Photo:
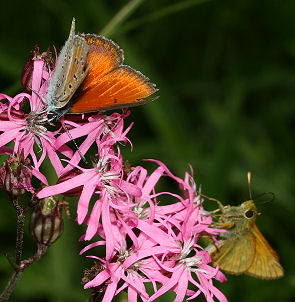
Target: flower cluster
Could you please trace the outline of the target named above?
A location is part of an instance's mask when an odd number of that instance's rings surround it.
[[[222,293],[213,285],[212,280],[216,279],[222,282],[226,280],[224,275],[219,270],[208,265],[211,261],[208,253],[197,243],[201,235],[215,236],[221,231],[210,227],[212,220],[211,216],[204,210],[202,205],[203,199],[197,194],[196,187],[190,175],[186,173],[184,180],[173,175],[163,163],[157,161],[158,167],[150,176],[141,165],[124,172],[121,157],[113,154],[111,157],[101,154],[101,158],[93,169],[83,169],[83,173],[77,175],[72,178],[53,186],[45,188],[37,194],[41,198],[69,191],[79,187],[82,192],[78,204],[78,222],[87,224],[86,234],[80,239],[86,241],[95,238],[95,242],[88,245],[81,251],[81,255],[90,250],[95,251],[96,246],[105,246],[105,257],[101,258],[94,255],[88,256],[99,261],[92,269],[90,274],[86,272],[88,277],[84,278],[85,288],[94,288],[99,293],[105,291],[103,301],[112,301],[113,297],[123,290],[127,290],[129,301],[137,301],[138,296],[144,301],[152,301],[169,290],[175,291],[176,295],[175,301],[192,300],[202,292],[208,301],[214,301],[214,296],[221,301],[227,301]],[[155,187],[162,177],[168,177],[172,179],[179,185],[181,194],[166,192],[157,192]],[[146,290],[144,285],[149,282],[154,286],[154,294],[150,296]],[[195,286],[196,290],[188,289],[189,282]],[[91,209],[90,200],[94,195],[95,201]],[[157,284],[163,285],[158,291]],[[168,200],[162,203],[161,199]]]
[[[25,76],[30,75],[30,79],[23,79],[23,83],[29,84],[27,91],[19,94],[13,98],[0,93],[2,100],[0,104],[0,151],[7,154],[7,143],[14,142],[13,149],[10,153],[22,156],[23,160],[30,159],[33,164],[29,172],[43,183],[41,190],[34,190],[30,183],[20,187],[34,194],[40,199],[59,194],[79,196],[77,207],[77,222],[87,226],[85,234],[80,239],[84,241],[93,241],[82,250],[80,254],[91,253],[87,257],[95,259],[95,265],[84,273],[85,288],[93,288],[95,295],[101,295],[102,302],[110,301],[121,291],[128,292],[128,301],[137,301],[139,297],[144,301],[153,301],[171,289],[176,295],[175,301],[192,300],[202,293],[208,301],[226,301],[225,297],[213,284],[214,279],[224,283],[226,277],[215,267],[210,266],[211,259],[207,251],[203,249],[199,242],[199,238],[204,235],[213,237],[221,231],[210,227],[213,218],[203,208],[202,199],[190,174],[186,173],[184,179],[174,176],[164,164],[158,161],[154,161],[158,167],[149,175],[146,169],[140,166],[134,167],[124,163],[118,143],[124,144],[129,142],[127,135],[132,125],[125,129],[124,122],[130,111],[108,115],[91,114],[77,117],[69,116],[62,117],[61,124],[55,129],[48,125],[45,107],[46,92],[49,78],[49,64],[45,54],[34,58],[26,68]],[[47,155],[59,179],[57,184],[49,186],[46,176],[39,170]],[[179,187],[175,193],[158,191],[159,181],[164,178],[170,178]],[[90,147],[95,148],[95,156],[91,167],[83,167]],[[97,247],[105,247],[105,257],[96,256]],[[73,139],[82,141],[77,148],[71,148],[69,144]],[[148,292],[146,286],[149,282],[152,286],[152,292]]]

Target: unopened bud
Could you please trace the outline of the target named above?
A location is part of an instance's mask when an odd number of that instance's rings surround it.
[[[104,270],[105,270],[106,267],[102,264],[98,262],[94,262],[94,265],[89,269],[85,269],[84,272],[84,277],[82,279],[82,284],[85,284],[89,282],[95,278],[98,274]]]
[[[34,210],[31,215],[30,220],[30,233],[38,243],[48,245],[48,246],[55,242],[63,233],[64,226],[62,214],[62,208],[65,208],[67,212],[67,202],[58,202],[53,199],[53,197],[49,197],[43,199],[36,205]]]
[[[126,179],[131,172],[134,171],[135,168],[131,166],[130,162],[127,159],[124,163],[123,168],[124,175],[124,179]]]
[[[73,170],[63,175],[59,178],[57,183],[59,184],[73,178],[74,177],[80,175],[82,172],[79,170]],[[80,196],[82,192],[83,186],[83,185],[76,187],[63,193],[63,195],[69,197],[73,197]]]
[[[25,113],[21,110],[17,110],[12,107],[9,109],[9,113],[7,109],[8,108],[3,108],[3,105],[2,108],[0,103],[0,122],[3,121],[10,121],[11,117],[15,118],[16,119],[24,119],[25,117]]]
[[[82,284],[85,284],[91,281],[101,272],[106,268],[103,264],[95,262],[94,266],[89,269],[84,270],[84,276],[82,280]],[[102,301],[105,293],[106,289],[110,282],[109,279],[102,284],[101,285],[94,288],[88,301],[89,302],[93,302]]]
[[[49,47],[46,52],[44,52],[40,53],[39,48],[39,47],[36,43],[35,47],[32,52],[32,56],[26,63],[23,69],[21,77],[21,82],[26,91],[30,93],[31,92],[32,84],[32,78],[34,66],[34,61],[39,60],[43,60],[44,62],[44,67],[43,67],[46,71],[50,71],[54,68],[54,64]]]
[[[0,186],[7,191],[13,196],[18,196],[23,194],[27,191],[34,193],[34,189],[31,184],[32,174],[31,167],[29,159],[24,159],[23,155],[10,155],[8,160],[3,163],[3,167],[0,170]]]

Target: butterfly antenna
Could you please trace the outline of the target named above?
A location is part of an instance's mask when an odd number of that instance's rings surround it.
[[[252,193],[251,181],[252,179],[252,173],[249,171],[247,175],[248,177],[248,182],[249,194],[250,200],[253,200]]]
[[[70,132],[67,128],[65,123],[64,122],[62,118],[61,121],[62,126],[65,130],[69,137],[71,141],[73,141],[74,144],[81,158],[84,162],[85,163],[87,164],[87,161],[85,157],[80,150],[78,145],[77,144],[75,140],[72,136]]]
[[[275,200],[275,194],[272,192],[265,192],[259,195],[254,197],[255,200],[259,198],[268,194],[272,195],[270,196],[272,197],[268,200],[263,201],[259,202],[255,202],[255,203],[260,205],[263,204],[271,202]]]
[[[42,101],[46,104],[46,99],[38,92],[32,88],[30,88],[33,92],[39,96]]]
[[[198,191],[197,192],[198,194],[203,197],[209,200],[214,201],[217,203],[221,211],[223,212],[224,207],[223,207],[222,203],[218,200],[214,198],[207,196],[202,193]]]

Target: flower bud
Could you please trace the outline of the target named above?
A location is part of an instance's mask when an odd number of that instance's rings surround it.
[[[107,268],[102,264],[97,262],[95,262],[94,266],[89,269],[85,269],[84,272],[84,276],[82,280],[82,284],[86,284],[91,281],[101,272]],[[95,287],[92,292],[88,302],[95,302],[102,301],[106,290],[108,285],[110,282],[110,280],[107,280],[99,286]]]
[[[7,108],[1,108],[0,106],[0,122],[3,121],[10,121],[11,116],[12,117],[16,119],[24,119],[25,117],[25,113],[21,110],[16,110],[15,108],[11,107],[8,112]]]
[[[32,57],[27,61],[23,69],[21,77],[21,81],[22,85],[25,89],[25,91],[30,93],[31,92],[32,84],[32,77],[34,66],[34,61],[39,60],[43,60],[45,64],[43,68],[47,71],[51,71],[54,67],[54,63],[51,54],[49,47],[46,52],[44,52],[40,53],[39,48],[39,47],[36,43],[35,47],[31,53],[32,53]]]
[[[31,184],[32,174],[31,167],[29,159],[24,159],[23,155],[10,155],[8,159],[3,163],[3,167],[0,170],[0,186],[7,191],[13,196],[18,196],[23,194],[27,191],[34,193],[34,189]]]
[[[127,179],[128,175],[133,171],[134,171],[134,166],[133,168],[128,160],[127,159],[124,163],[123,168],[123,172],[124,172],[123,176],[125,176],[122,178]]]
[[[67,211],[67,202],[58,202],[53,199],[53,197],[49,197],[43,199],[36,205],[34,210],[31,215],[30,220],[30,233],[38,243],[48,245],[48,246],[55,242],[63,233],[64,226],[61,208],[65,207]]]
[[[104,270],[105,270],[106,267],[102,264],[98,262],[95,261],[93,266],[89,269],[85,269],[84,272],[84,277],[82,279],[82,284],[85,284],[89,282],[95,278],[98,274]]]
[[[72,178],[81,174],[82,172],[79,170],[73,170],[61,176],[58,180],[57,184],[64,182]],[[73,197],[80,196],[82,192],[83,186],[82,184],[81,186],[77,187],[63,193],[63,195],[69,197]]]

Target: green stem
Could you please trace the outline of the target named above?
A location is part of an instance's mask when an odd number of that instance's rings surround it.
[[[131,0],[111,19],[101,31],[100,34],[110,36],[117,26],[121,23],[138,7],[144,0]]]
[[[186,1],[181,1],[158,10],[144,17],[139,18],[131,21],[129,22],[121,28],[118,32],[118,34],[122,34],[127,32],[133,29],[143,25],[147,23],[150,23],[163,18],[170,15],[174,14],[191,7],[197,5],[207,2],[212,0],[188,0]]]

